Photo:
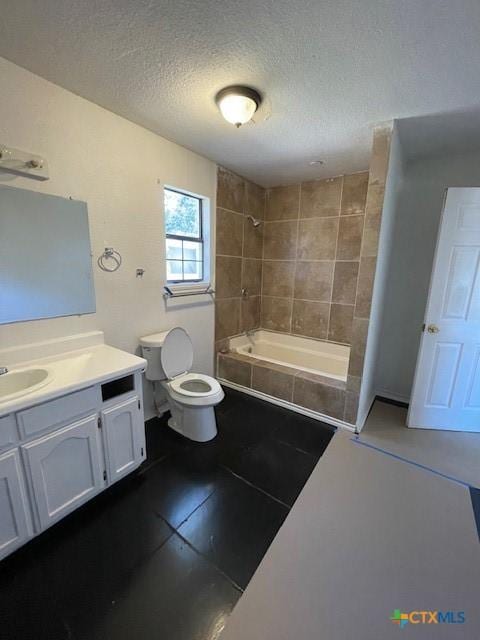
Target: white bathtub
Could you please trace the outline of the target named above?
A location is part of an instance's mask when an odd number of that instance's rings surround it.
[[[247,336],[239,336],[230,340],[230,349],[235,352],[253,357],[268,362],[293,367],[300,370],[328,377],[342,381],[346,381],[350,354],[350,347],[328,342],[262,330],[258,330]]]

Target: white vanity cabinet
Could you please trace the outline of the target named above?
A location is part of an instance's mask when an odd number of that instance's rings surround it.
[[[11,414],[0,418],[0,454],[4,451],[13,447],[17,443],[19,438],[14,414]]]
[[[24,481],[22,467],[18,449],[15,449],[7,453],[0,455],[0,560],[25,543],[32,535],[30,512]]]
[[[120,404],[115,404],[101,412],[102,429],[105,442],[107,477],[110,483],[115,482],[139,466],[145,457],[145,434],[143,413],[141,406],[140,398],[136,396],[128,399]]]
[[[138,467],[146,457],[141,370],[109,380],[20,410],[0,418],[0,560],[35,535],[41,532]]]
[[[22,447],[30,477],[33,496],[40,528],[43,530],[75,509],[101,491],[105,486],[103,457],[99,432],[97,415],[95,414],[54,432],[47,436],[33,441]]]

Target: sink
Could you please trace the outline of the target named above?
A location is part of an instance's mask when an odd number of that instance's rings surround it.
[[[18,397],[29,394],[50,383],[53,376],[49,370],[45,368],[36,367],[32,368],[19,370],[14,370],[6,374],[0,375],[0,402],[5,402]]]

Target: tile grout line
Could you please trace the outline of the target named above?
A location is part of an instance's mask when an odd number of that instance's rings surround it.
[[[173,452],[168,452],[158,458],[154,459],[150,462],[146,459],[143,463],[138,469],[138,475],[142,475],[151,469],[159,463],[165,461]],[[161,419],[157,416],[156,416],[145,422],[145,424],[151,420]]]
[[[299,185],[298,203],[297,212],[297,225],[295,247],[295,259],[294,263],[293,284],[293,291],[291,307],[290,326],[290,334],[292,334],[293,328],[293,315],[295,295],[298,261],[298,251],[299,239],[300,221],[302,201],[302,181]],[[294,382],[292,388],[292,401],[293,403],[294,389]]]
[[[366,216],[366,202],[365,204],[364,217],[364,221],[362,231],[362,236],[360,246],[360,255],[358,263],[358,268],[357,281],[355,293],[354,308],[354,312],[352,322],[353,326],[353,319],[355,319],[355,310],[357,303],[359,285],[360,279],[360,275],[362,256],[362,251],[363,247],[364,239]],[[368,186],[367,188],[367,194],[368,192]]]
[[[216,257],[232,258],[237,259],[242,259],[260,261],[262,260],[260,258],[250,257],[245,257],[241,255],[235,255],[218,253],[217,252]]]
[[[306,302],[316,302],[329,305],[328,300],[305,298],[295,297],[292,299]],[[290,299],[292,298],[288,296],[266,295],[263,297],[284,300]],[[347,306],[352,307],[355,305],[352,303],[337,302],[339,303],[333,303],[342,306]],[[220,298],[223,299],[225,298]]]
[[[175,530],[174,531],[178,533],[178,529],[201,507],[205,504],[210,497],[218,490],[215,488],[209,493],[207,497],[202,500],[200,504],[198,504],[192,512],[179,523],[176,527],[169,523],[164,517],[160,515],[169,525],[171,527]]]
[[[243,181],[243,207],[242,242],[242,247],[241,268],[243,274],[243,267],[245,259],[245,244],[246,226],[247,220],[245,212],[246,204],[246,188],[245,181]],[[238,327],[240,334],[242,333],[243,313],[243,298],[241,295],[240,297]]]
[[[341,212],[343,201],[343,194],[344,188],[345,176],[342,176],[342,181],[341,186],[339,207],[338,214],[338,223],[336,239],[335,248],[335,253],[333,273],[331,287],[329,316],[327,330],[327,340],[331,339],[330,338],[330,334],[332,314],[333,296],[334,284],[335,280],[336,268],[338,249],[338,245],[340,230],[340,222]]]
[[[196,548],[192,543],[179,532],[175,529],[175,534],[192,550],[197,554],[206,562],[217,571],[224,577],[238,590],[243,594],[245,590],[239,585],[224,571],[215,563],[207,556]]]
[[[166,539],[161,542],[158,547],[157,547],[150,552],[145,554],[145,556],[138,561],[138,562],[134,564],[134,568],[139,568],[145,565],[150,562],[155,555],[162,550],[165,545],[170,541],[176,532],[174,528],[161,516],[158,516],[154,510],[155,517],[161,520],[165,523],[170,532]]]
[[[339,213],[338,215],[321,215],[305,217],[302,216],[300,219],[305,221],[314,220],[323,220],[335,218],[349,218],[364,215],[359,213],[347,214],[343,214]],[[273,224],[287,222],[293,222],[297,220],[297,218],[278,218],[280,219],[269,220],[265,220],[265,224]],[[345,175],[351,175],[350,173]],[[237,215],[242,215],[241,213]]]
[[[300,262],[312,263],[333,262],[333,263],[338,262],[355,262],[357,263],[361,261],[358,259],[341,259],[337,260],[333,259],[309,259],[303,258],[299,259],[281,258],[267,258],[264,262],[285,262],[289,263]],[[242,256],[230,256],[227,254],[218,254],[224,257],[238,258]],[[259,260],[261,259],[255,258],[249,258],[252,259]]]
[[[296,451],[305,455],[306,455],[311,458],[316,459],[317,463],[318,463],[323,455],[324,451],[320,456],[318,456],[307,451],[299,447],[297,447],[288,442],[285,441],[280,438],[273,438],[276,440],[281,443],[281,444],[291,448]],[[291,376],[295,378],[297,374]]]
[[[245,478],[234,471],[224,463],[219,463],[219,466],[226,470],[234,476],[249,486],[253,488],[272,500],[278,503],[289,510],[291,510],[291,506],[281,500],[282,499],[277,498],[261,488],[255,485],[251,482]]]
[[[366,256],[363,255],[365,240],[365,234],[367,215],[367,210],[368,194],[370,187],[370,169],[368,173],[368,178],[367,189],[364,208],[364,222],[362,232],[362,236],[360,246],[360,251],[359,266],[357,284],[356,294],[355,299],[355,308],[357,304],[358,290],[358,284],[360,280],[360,274],[362,258]],[[383,202],[382,207],[380,213],[380,225],[383,209]],[[354,319],[358,317],[355,314],[355,310],[354,308]],[[373,152],[373,146],[372,148],[372,154]],[[366,319],[369,321],[369,318]],[[388,160],[387,163],[388,166]],[[372,292],[373,295],[373,289]]]
[[[265,257],[264,259],[265,245],[265,238],[266,234],[264,229],[262,244],[262,250],[261,267],[262,271],[261,276],[260,302],[260,311],[259,328],[261,328],[263,323],[262,319],[263,301],[263,287],[264,269]],[[267,204],[269,194],[269,190],[266,188],[264,196],[264,212],[263,210],[264,218],[264,223],[266,226]],[[253,371],[252,376],[253,378]]]

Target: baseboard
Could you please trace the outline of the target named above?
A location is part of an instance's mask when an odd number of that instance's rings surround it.
[[[248,387],[243,386],[221,378],[217,378],[220,383],[225,386],[279,406],[328,424],[345,429],[351,432],[355,432],[355,427],[347,422],[339,420],[321,413],[308,409],[292,403],[269,395]]]
[[[408,408],[410,401],[409,397],[382,389],[378,390],[377,388],[375,400],[378,400],[406,408]]]

